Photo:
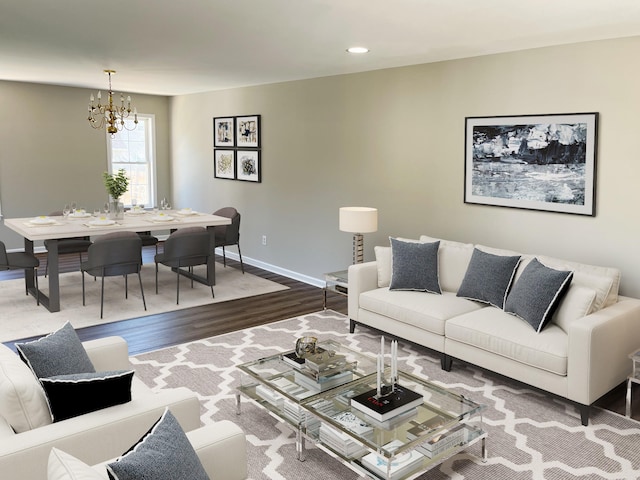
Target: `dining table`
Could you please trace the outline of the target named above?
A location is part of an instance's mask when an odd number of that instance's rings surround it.
[[[228,225],[232,222],[230,218],[199,212],[189,209],[152,211],[141,209],[128,210],[120,219],[112,219],[104,215],[94,215],[80,210],[65,216],[42,216],[4,219],[4,225],[23,237],[25,252],[34,253],[34,242],[47,240],[49,288],[48,294],[39,290],[40,303],[51,312],[57,312],[61,310],[60,301],[59,263],[58,241],[62,239],[88,236],[92,237],[115,232],[172,231],[188,227],[204,227],[212,230],[215,226]],[[210,255],[207,265],[207,279],[180,269],[178,272],[207,285],[215,285],[215,255]],[[27,290],[33,297],[37,293],[33,271],[25,271],[25,279]],[[211,249],[213,253],[214,245],[212,233]]]

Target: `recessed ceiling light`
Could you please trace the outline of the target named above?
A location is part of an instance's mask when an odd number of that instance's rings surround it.
[[[361,54],[370,52],[369,51],[369,49],[365,47],[351,47],[346,50],[349,53]]]

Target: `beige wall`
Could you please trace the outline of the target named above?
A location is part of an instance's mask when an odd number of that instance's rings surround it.
[[[89,95],[94,92],[84,89],[25,83],[0,81],[0,199],[2,206],[2,213],[6,218],[39,215],[62,209],[64,204],[74,201],[88,209],[100,207],[108,198],[103,183],[102,174],[107,168],[107,143],[105,131],[91,129],[86,119]],[[165,97],[132,94],[133,100],[140,113],[155,114],[156,121],[158,178],[159,195],[170,195],[169,131],[169,99]],[[0,238],[10,248],[22,247],[22,239],[1,224]]]
[[[365,236],[366,258],[373,259],[373,245],[388,244],[388,235],[414,237],[424,234],[617,267],[623,271],[622,292],[640,297],[639,213],[637,207],[637,186],[640,175],[640,163],[635,145],[640,127],[640,68],[635,60],[640,49],[640,37],[588,43],[364,73],[177,97],[171,99],[173,187],[175,204],[210,211],[233,204],[243,213],[242,244],[244,256],[318,279],[322,273],[347,266],[351,257],[351,235],[338,230],[338,207],[351,205],[370,206],[379,208],[379,232]],[[600,112],[597,171],[597,216],[590,217],[463,204],[464,149],[464,122],[466,116],[591,112]],[[262,139],[263,183],[255,184],[213,178],[212,117],[220,115],[262,114]],[[259,243],[263,233],[269,238],[267,247]]]

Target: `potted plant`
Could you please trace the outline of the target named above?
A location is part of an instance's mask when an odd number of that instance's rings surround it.
[[[120,201],[120,197],[128,190],[129,180],[124,169],[119,169],[116,174],[111,174],[105,171],[103,176],[105,187],[111,198],[110,209],[111,217],[115,219],[122,219],[124,214],[124,206]]]

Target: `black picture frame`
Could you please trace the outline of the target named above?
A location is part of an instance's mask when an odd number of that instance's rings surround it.
[[[260,140],[261,132],[261,115],[248,115],[244,116],[235,116],[235,132],[236,146],[239,148],[260,148],[261,144]]]
[[[235,117],[230,116],[226,117],[214,117],[213,122],[213,129],[214,147],[235,147],[235,136],[236,132],[235,127]]]
[[[214,177],[217,178],[234,180],[236,177],[236,151],[233,149],[214,149]]]
[[[464,203],[507,207],[561,213],[595,216],[597,139],[598,112],[584,113],[552,114],[475,117],[465,117],[465,148]]]
[[[236,179],[238,180],[259,183],[261,183],[262,179],[261,156],[260,150],[242,150],[238,149],[236,152]]]

